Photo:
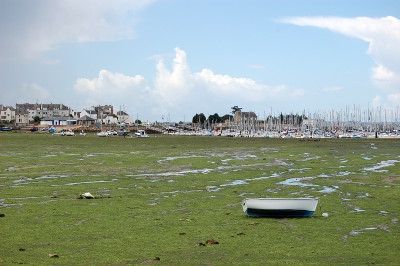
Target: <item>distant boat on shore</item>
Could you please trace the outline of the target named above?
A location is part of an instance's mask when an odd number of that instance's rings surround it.
[[[7,127],[0,127],[0,131],[10,131],[13,129],[9,126]]]
[[[108,133],[105,131],[100,131],[102,132],[98,132],[97,135],[97,136],[102,137],[108,137]]]
[[[136,137],[141,138],[147,138],[149,137],[145,131],[146,130],[137,130],[137,132],[135,134]]]

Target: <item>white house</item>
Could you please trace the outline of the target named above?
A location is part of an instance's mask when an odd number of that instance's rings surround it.
[[[29,120],[29,121],[33,121],[36,116],[40,118],[45,117],[69,117],[71,112],[70,108],[62,104],[37,104],[39,103],[33,104],[25,103],[23,104],[16,104],[16,114],[28,114]]]
[[[93,119],[97,120],[98,118],[98,113],[94,110],[89,110],[85,109],[81,112],[80,113],[80,117],[78,118],[81,118],[85,116],[87,116]]]
[[[81,118],[81,113],[82,112],[78,111],[71,110],[71,114],[73,118],[77,119]]]
[[[15,120],[15,108],[14,108],[10,106],[5,106],[0,112],[0,120],[9,122],[13,120]]]
[[[107,115],[106,117],[102,119],[103,123],[108,124],[117,124],[118,122],[118,118],[114,116],[110,115]]]
[[[77,120],[73,118],[67,117],[49,117],[45,118],[42,118],[40,122],[40,125],[51,126],[69,126],[77,124]]]
[[[132,117],[130,115],[123,111],[118,111],[117,114],[118,119],[118,123],[122,124],[123,123],[128,124],[132,124],[133,122]]]

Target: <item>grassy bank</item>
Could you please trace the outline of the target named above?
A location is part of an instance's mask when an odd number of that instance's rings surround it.
[[[94,136],[56,137],[48,134],[24,133],[0,133],[0,214],[5,214],[0,219],[0,264],[72,265],[193,264],[197,265],[248,264],[366,264],[370,263],[392,265],[399,262],[400,230],[399,225],[400,145],[399,140],[337,140],[305,141],[285,139],[227,138],[215,137],[153,136],[148,139],[125,138],[120,137],[102,138]],[[240,203],[245,197],[306,197],[311,196],[321,198],[314,217],[303,219],[266,219],[248,218],[242,210]],[[77,199],[84,191],[93,194],[95,199]],[[217,240],[218,244],[205,243],[212,239]],[[59,258],[50,258],[48,254],[57,254]],[[322,217],[321,213],[328,213],[330,217]]]

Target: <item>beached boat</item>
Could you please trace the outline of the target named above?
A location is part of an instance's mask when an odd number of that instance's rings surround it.
[[[128,131],[125,129],[122,128],[118,130],[117,133],[118,136],[128,136],[129,135],[129,131]]]
[[[104,131],[100,131],[102,132],[98,132],[97,135],[97,136],[102,137],[108,137],[108,133]]]
[[[69,130],[68,130],[64,132],[64,136],[75,136],[74,130],[73,132],[70,128]]]
[[[247,198],[242,203],[243,211],[246,212],[249,217],[269,217],[282,218],[286,217],[290,218],[303,217],[308,217],[312,216],[316,209],[318,202],[318,198]]]
[[[0,127],[0,131],[10,131],[13,129],[9,126],[7,127]]]
[[[136,137],[143,138],[147,138],[149,137],[145,131],[146,130],[137,130],[137,132],[135,134]]]

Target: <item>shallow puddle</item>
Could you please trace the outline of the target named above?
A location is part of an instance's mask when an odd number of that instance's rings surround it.
[[[232,181],[232,182],[220,185],[222,187],[229,186],[242,185],[249,184],[246,181],[242,180],[236,180]]]
[[[187,156],[181,156],[171,157],[167,157],[163,159],[156,161],[160,164],[163,164],[167,162],[176,160],[181,159],[199,158],[205,158],[205,156],[193,155],[189,155]]]
[[[389,166],[394,166],[395,164],[400,162],[399,160],[385,160],[387,161],[382,161],[376,165],[369,167],[361,169],[364,171],[379,172],[388,172],[388,170],[381,168],[391,167]]]
[[[317,187],[318,185],[307,183],[303,183],[303,181],[311,181],[316,178],[312,177],[303,177],[301,178],[290,178],[283,181],[277,183],[277,184],[284,185],[294,186],[305,187]]]
[[[376,230],[379,228],[373,227],[369,227],[371,228],[366,228],[358,230],[352,230],[350,233],[350,235],[358,235],[364,233],[366,231]]]
[[[331,193],[336,192],[339,187],[340,186],[333,186],[331,187],[323,186],[323,189],[316,192],[325,193]]]
[[[64,184],[66,186],[71,186],[84,184],[88,184],[105,183],[109,183],[114,182],[119,180],[117,179],[113,179],[109,180],[104,180],[90,181],[76,182]],[[54,186],[60,186],[58,185],[51,185]]]

